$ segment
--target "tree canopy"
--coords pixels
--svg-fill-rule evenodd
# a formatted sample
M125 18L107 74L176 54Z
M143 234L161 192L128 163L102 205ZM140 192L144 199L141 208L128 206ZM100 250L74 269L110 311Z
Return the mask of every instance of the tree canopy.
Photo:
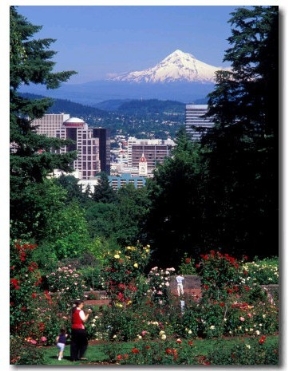
M76 157L76 153L70 153L62 155L53 152L66 144L66 142L56 138L49 138L37 134L35 128L31 125L32 119L42 117L52 103L51 99L44 98L40 99L29 99L21 97L17 90L24 84L42 84L51 89L59 88L61 82L67 81L76 71L53 72L55 64L52 59L56 52L49 49L55 39L35 39L34 35L42 28L32 24L25 18L17 12L16 7L12 6L10 10L10 143L11 147L10 162L10 196L11 204L10 210L12 223L20 222L24 226L23 230L24 234L26 230L26 221L22 216L22 209L23 193L26 188L35 184L42 183L47 175L56 168L64 170L71 170L71 163Z
M215 90L209 96L209 115L213 116L216 124L213 130L203 139L202 143L208 151L207 158L209 162L210 175L207 188L210 189L210 201L206 206L215 210L215 228L224 232L219 235L240 250L251 251L252 254L265 255L278 253L279 227L278 179L279 155L278 136L279 114L279 43L278 6L256 6L251 8L239 8L233 13L229 22L232 26L232 36L228 39L231 46L225 53L224 60L232 62L232 71L224 73L219 71Z

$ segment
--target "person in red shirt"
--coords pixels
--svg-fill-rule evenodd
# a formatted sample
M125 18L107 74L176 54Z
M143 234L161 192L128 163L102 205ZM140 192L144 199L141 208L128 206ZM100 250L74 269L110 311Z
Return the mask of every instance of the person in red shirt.
M86 330L84 324L88 320L89 315L93 310L89 309L87 314L83 311L84 302L81 300L77 300L72 310L71 321L71 342L70 349L71 361L76 361L85 358L83 358L88 346L88 340Z

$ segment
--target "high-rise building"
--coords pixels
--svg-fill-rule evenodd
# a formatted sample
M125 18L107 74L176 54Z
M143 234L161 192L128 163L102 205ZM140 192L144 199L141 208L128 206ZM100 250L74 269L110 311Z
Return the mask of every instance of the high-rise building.
M185 118L186 132L190 135L192 140L199 141L202 136L211 128L215 125L212 119L205 117L208 109L208 105L203 105L187 104L185 111ZM201 128L200 131L195 130L195 128Z
M45 114L42 118L33 120L32 126L36 127L37 134L45 135L49 137L55 137L63 139L71 139L73 143L63 147L56 152L61 153L65 153L71 151L77 151L78 155L77 159L74 161L73 166L78 173L79 179L88 180L93 178L101 171L106 171L109 175L110 161L110 155L109 151L110 141L107 131L103 128L95 128L89 129L88 125L81 119L74 117L71 118L69 114Z
M156 168L158 164L162 164L164 162L165 158L170 156L172 147L170 145L160 144L132 144L131 167L139 169L140 158L144 156L147 160L147 168L148 174L152 173L155 168Z
M105 172L108 175L110 175L110 133L108 129L99 127L100 128L93 128L93 137L94 137L99 139L99 153L101 172Z
M80 179L90 179L96 176L96 174L100 172L99 143L99 138L94 138L92 130L88 128L88 125L83 120L73 117L63 122L62 126L56 132L56 137L63 139L71 139L74 143L68 145L60 149L60 153L65 153L71 151L77 151L78 155L73 165L74 169L79 171L79 175Z
M56 137L56 131L60 128L62 124L70 118L70 114L61 113L59 114L45 114L42 118L34 119L32 123L32 124L36 129L37 134L46 135L44 136L51 137Z

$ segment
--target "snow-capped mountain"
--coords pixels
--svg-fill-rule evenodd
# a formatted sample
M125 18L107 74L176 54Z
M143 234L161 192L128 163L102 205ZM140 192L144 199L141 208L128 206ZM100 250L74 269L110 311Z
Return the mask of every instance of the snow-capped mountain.
M215 71L223 69L220 67L214 67L198 60L191 54L182 52L181 50L176 50L159 63L153 67L145 70L132 72L123 74L111 78L108 80L114 81L135 82L139 83L143 82L150 83L175 82L190 82L211 83L215 83Z

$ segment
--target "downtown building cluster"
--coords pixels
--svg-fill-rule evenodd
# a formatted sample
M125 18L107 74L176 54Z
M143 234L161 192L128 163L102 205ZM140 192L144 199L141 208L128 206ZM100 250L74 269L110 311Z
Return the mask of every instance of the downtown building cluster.
M83 185L83 191L88 185L93 192L93 190L98 181L100 172L105 172L108 176L109 182L115 190L126 184L131 183L137 188L144 187L146 178L153 176L153 172L158 165L163 163L166 157L171 156L172 150L175 145L174 141L170 139L166 140L158 139L138 139L134 137L125 138L125 136L120 136L113 139L118 141L119 148L112 150L110 134L108 129L100 127L89 127L88 124L81 119L65 113L58 114L46 114L41 118L33 120L32 125L38 134L63 139L69 139L73 142L55 151L58 153L66 153L70 151L77 151L77 156L72 165L74 171L73 175L79 179L79 184ZM198 141L213 124L212 120L205 117L207 110L207 105L201 105L187 104L185 112L185 127L192 140ZM59 177L62 173L58 168L53 175Z
M102 171L109 174L110 168L110 141L109 132L106 128L97 127L89 128L87 123L76 117L70 117L69 114L62 113L60 114L46 114L41 118L32 120L32 125L35 129L37 134L49 137L54 137L62 139L69 139L73 142L55 151L58 153L66 153L70 151L77 151L77 157L73 164L72 164L75 171L74 174L79 180L88 180L93 178Z

